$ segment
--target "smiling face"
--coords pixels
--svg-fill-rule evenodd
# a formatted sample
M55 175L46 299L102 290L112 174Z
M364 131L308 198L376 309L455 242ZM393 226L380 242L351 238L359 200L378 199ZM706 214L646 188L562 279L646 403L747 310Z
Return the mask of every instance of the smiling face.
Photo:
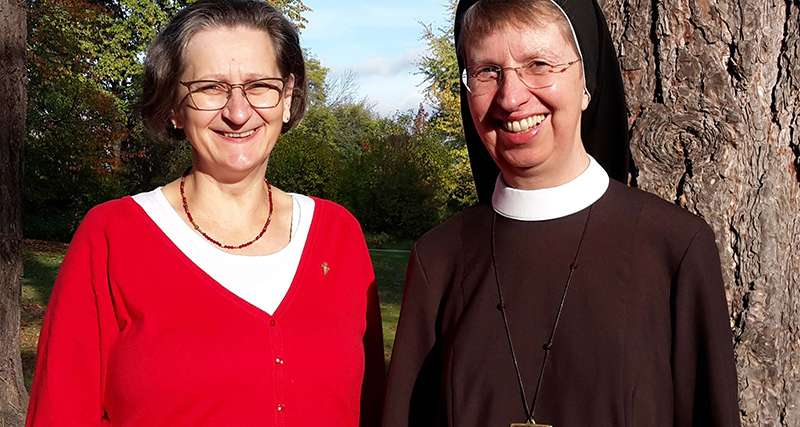
M498 166L507 184L522 189L549 187L567 182L581 172L587 163L580 136L580 115L588 105L589 98L584 92L582 65L579 61L554 76L553 84L543 88L531 89L520 80L518 74L510 69L505 69L496 90L487 93L467 95L472 118L483 144ZM536 61L552 65L568 63L578 58L578 53L555 22L538 27L505 25L478 39L464 50L467 67L471 69L486 65L505 67L518 67Z
M201 111L191 108L191 102L184 98L189 91L186 87L180 86L178 94L185 101L176 107L172 118L176 127L183 130L193 149L194 167L224 179L231 179L265 167L270 154L281 132L282 124L289 120L293 82L291 76L281 76L272 43L268 35L263 31L242 27L231 28L224 27L203 30L192 37L184 50L184 65L180 80L184 82L200 80L216 80L234 84L238 84L264 78L289 78L283 98L276 107L265 109L252 109L240 88L234 88L226 106L219 111Z

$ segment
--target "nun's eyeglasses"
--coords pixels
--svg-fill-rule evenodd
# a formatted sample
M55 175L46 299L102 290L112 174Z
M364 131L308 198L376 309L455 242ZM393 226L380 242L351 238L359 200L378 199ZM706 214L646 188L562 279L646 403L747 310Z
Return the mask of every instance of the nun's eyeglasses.
M203 111L214 111L223 109L227 104L235 88L241 88L245 98L253 109L268 109L277 106L283 96L286 83L286 79L278 78L265 78L238 84L234 84L213 80L203 80L184 82L179 83L188 89L188 94L182 99L181 103L189 99L188 107Z
M572 61L560 64L549 64L538 59L517 67L501 67L497 65L483 65L475 67L468 67L462 71L462 81L472 95L482 95L495 92L504 79L507 70L514 70L519 78L529 89L539 89L551 86L555 81L556 75L562 73L572 65L580 61L580 58Z

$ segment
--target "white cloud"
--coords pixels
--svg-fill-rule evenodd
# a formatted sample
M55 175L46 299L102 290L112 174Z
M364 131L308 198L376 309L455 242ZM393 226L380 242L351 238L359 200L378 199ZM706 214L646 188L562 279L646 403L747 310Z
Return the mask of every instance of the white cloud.
M420 103L424 101L424 96L422 92L421 78L410 73L404 75L402 74L390 77L377 75L359 78L360 93L365 95L370 102L375 107L375 111L384 116L390 116L398 112L416 111Z
M366 77L371 76L394 76L402 73L413 72L416 68L416 62L423 52L421 49L413 49L395 57L375 56L369 58L351 67L352 71L360 76Z

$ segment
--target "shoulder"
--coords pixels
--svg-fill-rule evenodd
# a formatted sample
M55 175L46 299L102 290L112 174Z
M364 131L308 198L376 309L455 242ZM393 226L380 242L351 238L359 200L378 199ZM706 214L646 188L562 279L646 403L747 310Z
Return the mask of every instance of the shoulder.
M374 278L369 252L363 232L357 218L347 209L338 203L325 199L310 197L313 201L314 209L313 217L308 239L318 253L335 253L337 257L343 258L342 265L346 265L360 276L365 278L364 283L369 284Z
M437 301L450 291L458 289L466 271L475 268L480 269L480 256L476 257L477 253L483 252L491 227L491 207L487 205L476 205L460 212L421 236L413 245L407 275L406 287L413 287L432 301Z
M453 258L463 253L464 248L470 245L472 239L489 230L491 218L491 208L483 203L466 209L455 215L428 231L415 242L414 249L418 257L423 258L430 257L437 260Z
M99 204L90 209L86 214L72 237L65 261L83 257L104 257L111 245L120 245L131 246L135 240L134 236L140 236L143 222L139 220L144 214L131 197L126 196Z
M132 225L132 217L137 215L141 210L131 196L120 197L97 205L90 209L84 217L78 229L78 232L82 231L86 232L93 231L98 231L120 226L129 227Z
M631 188L617 182L613 181L610 187L611 203L623 207L628 206L629 211L620 216L619 220L635 226L634 233L638 241L638 246L654 249L662 253L666 252L678 263L693 242L698 239L714 242L714 234L711 228L703 218L663 199L654 194L635 188ZM631 226L621 223L620 227L628 228Z
M693 235L702 229L709 228L704 219L689 211L665 200L654 194L635 188L631 188L618 183L615 183L623 198L634 200L641 208L641 216L645 223L650 226L663 229L666 232Z
M345 207L335 202L325 199L314 197L310 197L313 201L314 207L310 234L324 239L326 247L343 249L348 248L361 251L366 251L367 246L361 225L355 216Z
M316 197L306 196L301 197L309 197L314 202L315 220L319 220L330 226L340 226L361 229L360 224L355 216L345 207L331 200Z

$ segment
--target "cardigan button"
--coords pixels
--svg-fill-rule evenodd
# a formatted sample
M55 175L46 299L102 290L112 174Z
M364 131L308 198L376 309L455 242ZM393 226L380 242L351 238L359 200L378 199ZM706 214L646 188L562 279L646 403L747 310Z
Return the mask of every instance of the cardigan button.
M277 404L276 409L279 412L283 412L284 408L285 410L285 405L281 404Z
M276 365L284 365L285 363L285 362L282 358L278 357L276 357L274 362L275 362Z
M276 325L276 321L274 319L270 319L270 323L269 321L270 326L274 326Z

